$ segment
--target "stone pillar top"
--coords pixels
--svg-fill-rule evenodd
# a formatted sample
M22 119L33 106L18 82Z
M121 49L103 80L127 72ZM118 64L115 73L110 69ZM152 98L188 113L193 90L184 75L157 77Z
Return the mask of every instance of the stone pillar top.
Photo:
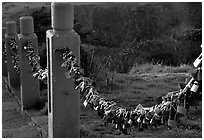
M16 22L14 21L7 21L6 24L6 32L8 35L12 35L17 33L16 30Z
M34 32L34 27L33 18L30 16L24 16L20 18L20 33L23 34L28 34L26 35L30 34L33 34Z
M63 30L61 31L71 30L73 28L74 20L74 9L72 4L71 3L63 2L53 2L51 5L52 24L52 28L56 30Z

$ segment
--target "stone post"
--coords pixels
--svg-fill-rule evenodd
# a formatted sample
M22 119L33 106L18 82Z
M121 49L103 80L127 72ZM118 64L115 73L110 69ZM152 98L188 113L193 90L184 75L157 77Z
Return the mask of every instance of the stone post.
M47 53L48 75L48 137L54 138L58 137L64 137L62 138L71 137L79 137L80 111L80 100L79 91L75 90L73 80L72 78L66 78L65 75L66 69L61 67L63 60L59 52L55 52L55 49L59 49L62 48L67 47L73 52L76 57L78 61L78 65L80 65L80 37L73 29L74 16L74 12L73 5L69 3L52 3L51 7L52 25L53 29L46 32L47 46Z
M32 42L32 46L35 50L35 54L38 54L38 43L36 34L34 32L33 18L29 16L25 16L20 18L20 34L18 35L19 39L19 45L20 59L19 57L20 65L20 73L21 85L20 89L21 93L21 104L22 102L21 108L22 110L35 107L36 106L39 104L40 96L40 90L39 83L38 79L34 78L33 76L32 67L29 63L29 61L27 57L26 58L27 52L28 51L24 50L24 47L27 43L27 41L31 41Z
M13 62L11 61L13 60L11 56L11 48L12 46L10 44L10 40L12 39L16 40L17 44L18 42L18 36L16 30L16 23L13 21L7 21L6 23L6 27L5 42L6 46L7 58L7 62L8 78L8 82L11 87L18 87L20 84L19 76L16 71L15 71Z

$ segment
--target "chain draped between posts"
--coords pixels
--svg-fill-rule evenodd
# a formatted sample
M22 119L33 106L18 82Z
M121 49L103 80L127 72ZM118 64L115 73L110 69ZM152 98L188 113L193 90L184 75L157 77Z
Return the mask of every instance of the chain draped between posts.
M18 48L17 44L16 39L10 39L9 43L11 47L10 52L10 54L13 60L12 60L14 68L18 75L19 74L20 74L19 59L18 52Z
M33 76L36 78L38 78L40 80L45 81L43 82L47 83L47 79L48 71L47 69L42 69L42 67L40 65L39 60L39 56L37 56L34 52L34 48L32 47L32 43L31 41L27 41L26 45L24 46L24 50L28 51L27 52L26 58L27 57L29 61L29 63L32 67L32 72L34 72Z
M134 125L139 126L139 130L143 130L143 126L148 125L154 126L158 125L162 125L168 118L168 127L171 128L175 126L180 116L182 116L186 114L185 110L190 103L191 94L189 96L188 92L197 92L198 87L194 90L192 89L195 84L192 83L197 83L197 78L193 78L198 75L198 71L192 78L186 86L185 88L175 92L170 92L164 97L158 98L156 105L148 108L144 108L140 103L134 110L128 110L122 107L118 106L116 102L112 101L108 101L100 96L96 89L92 85L93 81L88 78L83 76L83 72L76 63L76 58L72 52L67 48L63 49L56 49L55 52L60 52L64 61L64 62L60 67L64 67L68 70L65 74L67 78L73 77L73 80L75 84L75 89L80 89L80 97L84 99L83 105L86 107L89 104L94 110L98 111L98 113L103 119L106 123L110 122L114 124L116 128L126 134L127 134L127 128L128 128Z
M203 80L197 78L201 72L201 67L197 69L196 73L192 77L191 79L185 87L185 88L178 91L173 92L169 92L166 96L157 98L157 104L151 107L144 107L140 104L133 110L128 110L125 108L118 106L115 101L109 101L101 97L99 93L93 86L93 81L87 77L84 77L83 71L77 64L77 60L73 53L67 48L62 49L56 49L55 52L60 52L64 61L61 67L67 68L67 72L65 74L66 78L71 78L72 76L75 85L75 89L80 89L80 97L84 100L83 105L85 106L90 105L94 110L98 111L98 115L105 121L105 124L110 123L115 124L115 128L127 135L129 127L131 132L132 126L138 126L139 130L143 130L144 126L151 126L164 125L165 121L168 121L168 127L171 128L175 126L180 116L182 116L186 114L185 108L189 109L192 94L196 93L198 89L198 84ZM45 82L47 81L48 71L47 69L43 70L39 63L39 56L34 53L34 49L31 41L27 41L26 46L25 44L24 48L27 52L26 58L27 57L34 73L33 76ZM18 55L17 52L17 47L15 39L10 39L10 45L12 46L11 51L11 55L13 59L14 67L17 72L20 72ZM194 90L190 90L195 86ZM180 108L180 111L177 109Z
M47 76L48 70L46 69L43 70L40 65L39 62L39 56L35 55L34 50L33 46L32 48L32 43L31 41L27 41L25 47L24 45L24 50L28 51L27 52L26 58L27 57L29 61L29 63L32 67L32 72L34 72L33 76L38 79L44 81L45 84L47 81ZM13 60L12 60L14 67L15 71L19 74L20 74L19 61L18 51L18 47L15 39L11 39L9 42L11 46L11 56ZM4 57L6 57L6 52L7 51L3 52Z
M7 57L6 50L6 46L5 42L3 42L2 47L2 51L4 63L7 63Z

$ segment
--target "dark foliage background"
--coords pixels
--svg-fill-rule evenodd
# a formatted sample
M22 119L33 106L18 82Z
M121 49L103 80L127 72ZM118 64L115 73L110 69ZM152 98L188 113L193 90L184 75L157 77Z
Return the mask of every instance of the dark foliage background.
M75 6L75 21L74 30L80 35L82 43L81 48L81 62L82 66L85 70L85 73L89 76L97 75L101 71L113 71L121 73L128 73L134 65L148 63L176 66L183 64L191 64L201 52L202 36L202 3L196 2L192 2L190 3L111 3L107 4L107 3L97 5L93 4L87 5L79 5ZM45 44L46 30L51 28L50 12L49 8L44 7L39 11L37 11L32 14L35 22L35 31L39 39L39 43L45 48ZM43 66L46 66L45 62L46 58L45 51L46 50L42 49L41 62Z

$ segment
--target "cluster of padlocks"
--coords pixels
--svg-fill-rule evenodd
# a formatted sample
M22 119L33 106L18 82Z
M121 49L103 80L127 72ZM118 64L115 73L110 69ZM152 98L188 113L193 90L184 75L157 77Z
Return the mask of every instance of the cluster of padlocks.
M20 74L19 60L18 51L17 46L18 48L17 43L15 39L11 39L10 42L10 46L12 46L10 51L11 55L11 56L13 60L12 60L15 71L19 74Z
M200 56L195 60L193 64L196 68L196 72L192 74L192 77L190 81L192 83L188 84L186 91L186 109L190 109L188 108L193 105L194 103L195 105L197 101L194 99L197 97L201 99L202 98L201 94L202 90L202 60L201 62L202 58L202 54L200 54Z
M201 94L202 71L201 65L202 55L199 56L194 63L194 65L197 69L195 74L193 74L192 78L184 88L173 92L169 92L166 96L157 98L156 101L156 105L149 107L144 107L140 104L133 110L128 110L122 107L118 106L116 102L107 100L101 97L94 87L92 85L93 81L88 78L83 76L83 71L78 67L76 63L76 59L72 52L67 48L59 50L55 50L62 52L62 56L64 61L65 62L61 65L67 69L66 77L68 78L73 77L75 85L76 85L75 89L80 89L80 94L84 101L83 104L85 107L89 104L94 110L98 111L98 115L102 117L106 124L111 123L115 124L115 128L127 135L129 129L131 131L133 127L137 126L141 131L146 126L152 126L156 127L156 126L165 124L167 121L167 127L172 128L178 126L179 118L182 116L186 115L186 111L189 107L194 105L191 102L197 94Z
M43 70L41 66L40 65L39 60L39 56L37 56L34 52L34 48L32 46L32 41L27 41L27 43L24 47L24 50L28 51L27 52L26 58L27 57L29 61L29 63L32 67L32 72L34 73L33 75L34 77L39 79L40 80L44 81L46 83L47 80L48 70L46 69Z

